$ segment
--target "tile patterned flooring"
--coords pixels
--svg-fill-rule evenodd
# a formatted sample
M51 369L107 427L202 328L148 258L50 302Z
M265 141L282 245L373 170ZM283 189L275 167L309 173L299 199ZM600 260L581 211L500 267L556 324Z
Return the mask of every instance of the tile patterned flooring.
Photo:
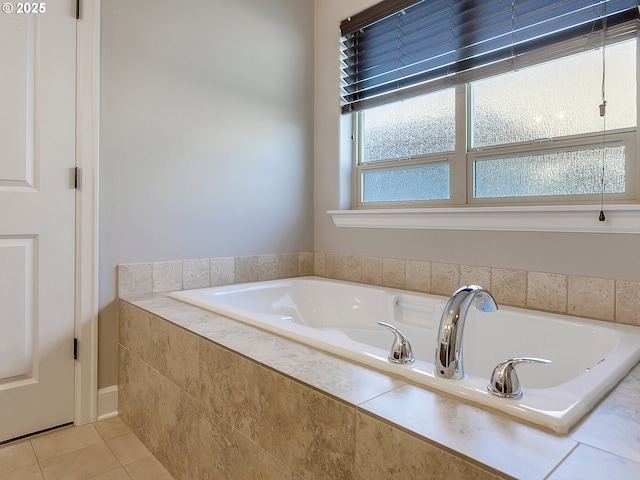
M0 480L170 480L174 479L119 417L100 422L76 427L69 427L0 446Z

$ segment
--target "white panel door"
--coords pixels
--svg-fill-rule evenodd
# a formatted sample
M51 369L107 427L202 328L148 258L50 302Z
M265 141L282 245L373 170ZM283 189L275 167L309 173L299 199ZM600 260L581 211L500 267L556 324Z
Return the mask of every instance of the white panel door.
M16 2L5 3L0 14L0 441L5 440L73 421L74 381L73 339L74 321L75 193L72 174L75 164L75 76L76 36L75 0L49 0L44 3L44 12L18 14Z

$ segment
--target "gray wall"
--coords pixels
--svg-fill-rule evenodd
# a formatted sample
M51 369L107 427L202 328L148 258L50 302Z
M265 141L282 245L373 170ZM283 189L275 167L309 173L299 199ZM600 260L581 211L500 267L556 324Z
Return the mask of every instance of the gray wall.
M110 0L102 2L101 48L100 243L99 388L117 383L117 360L115 294L115 265L123 263L313 251L312 168L313 102L313 0Z
M505 268L636 281L640 281L640 236L624 234L547 233L361 229L335 227L326 210L351 207L350 119L341 115L337 104L340 93L338 39L338 25L341 20L377 2L377 0L317 0L315 15L315 117L314 178L315 186L314 209L314 251L386 257ZM599 209L596 205L593 212L596 220Z

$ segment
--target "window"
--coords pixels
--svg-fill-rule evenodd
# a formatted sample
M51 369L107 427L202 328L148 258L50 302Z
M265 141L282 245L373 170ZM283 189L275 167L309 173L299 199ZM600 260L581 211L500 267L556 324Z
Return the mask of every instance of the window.
M344 112L354 111L356 207L587 203L595 203L601 200L637 201L637 162L636 135L637 111L636 20L629 20L629 16L638 14L623 9L598 30L592 20L585 35L583 26L578 36L565 34L533 49L510 45L502 61L494 56L490 64L476 64L469 70L449 64L446 69L454 75L443 75L436 66L417 75L414 66L409 76L421 76L421 81L406 86L403 81L389 82L379 79L386 74L376 71L371 80L346 66L344 74L359 79L346 90ZM490 2L497 10L503 4L508 14L508 36L515 37L516 4L552 4L561 2L509 2ZM363 51L374 51L381 43L380 36L398 35L397 29L388 28L374 40L358 40ZM603 83L603 57L606 61L605 80L606 116L601 118L598 111ZM400 13L405 21L411 8L431 8L429 4L448 2L420 2ZM385 62L378 60L375 67L361 62L364 54L359 52L359 67L368 71ZM411 28L404 26L401 33L408 36L416 21L407 21ZM514 53L516 47L527 52L526 56ZM536 12L536 20L549 11ZM408 39L399 50L407 50Z
M450 165L443 153L455 150L455 90L447 90L366 110L359 115L358 122L361 126L357 135L361 148L358 148L360 189L362 202L413 201L446 200L450 199Z

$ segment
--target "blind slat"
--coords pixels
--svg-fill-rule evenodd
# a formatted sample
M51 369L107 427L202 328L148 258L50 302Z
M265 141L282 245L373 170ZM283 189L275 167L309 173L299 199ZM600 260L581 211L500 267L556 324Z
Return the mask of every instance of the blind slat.
M445 84L456 84L463 79L478 79L487 72L496 72L497 64L504 71L511 69L510 65L523 64L516 57L526 55L528 59L543 57L539 52L548 49L551 57L557 58L555 44L568 43L568 50L574 50L576 40L595 48L592 38L602 27L602 19L606 16L608 29L625 24L620 30L636 32L639 0L569 0L561 2L545 0L492 0L481 2L477 0L439 0L420 2L346 35L343 39L343 113L361 109L371 104L374 97L383 96L373 103L382 104L408 93L400 90L425 92ZM614 38L621 38L625 35L617 34Z
M365 27L383 19L417 3L424 1L422 0L387 0L373 6L358 14L343 20L340 25L341 34L344 36L352 34Z

